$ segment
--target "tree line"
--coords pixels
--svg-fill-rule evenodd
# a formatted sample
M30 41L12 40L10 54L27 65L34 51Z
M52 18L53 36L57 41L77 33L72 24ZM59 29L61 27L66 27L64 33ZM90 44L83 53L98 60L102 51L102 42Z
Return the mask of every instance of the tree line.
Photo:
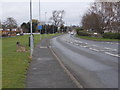
M42 29L41 32L42 34L47 33L51 33L62 32L66 32L67 28L68 27L64 26L63 16L64 16L65 11L63 10L58 10L60 11L54 10L52 13L52 15L49 19L49 24L44 23L46 22L39 21L36 19L32 19L32 29L33 33L38 32L40 32L40 30L38 30L38 25L42 25ZM15 19L11 17L8 17L10 18L6 18L8 19L2 22L2 26L3 30L10 29L8 30L13 31L11 30L18 27L17 23ZM20 26L22 29L24 33L30 33L30 22L23 22Z
M53 25L45 24L41 25L42 27L41 34L48 33L53 33L57 32L57 27ZM25 23L25 22L21 24L21 27L24 33L30 33L30 22ZM38 30L38 26L39 24L38 20L34 20L36 19L32 20L32 29L33 33L40 32L40 30ZM53 32L53 30L54 30L54 31Z
M96 32L102 34L106 31L109 32L117 32L115 33L119 32L120 28L120 1L118 2L95 2L91 5L90 9L88 9L87 13L83 16L82 21L82 28L83 28L90 31Z
M14 18L10 17L7 18L7 19L0 23L1 24L1 28L4 30L9 29L11 32L12 30L13 29L14 29L18 27L17 22Z
M64 22L63 19L65 11L63 10L58 10L60 11L55 10L52 12L52 16L49 18L49 22L48 23L50 24L45 24L45 22L40 22L37 20L33 19L32 22L33 27L32 28L33 32L40 32L40 30L38 30L37 26L38 28L38 25L42 25L42 29L41 32L42 34L47 33L51 33L62 32L66 32L67 28L68 27L64 26ZM24 23L26 22L22 23L21 27L23 30L23 32L28 33L30 33L30 22Z

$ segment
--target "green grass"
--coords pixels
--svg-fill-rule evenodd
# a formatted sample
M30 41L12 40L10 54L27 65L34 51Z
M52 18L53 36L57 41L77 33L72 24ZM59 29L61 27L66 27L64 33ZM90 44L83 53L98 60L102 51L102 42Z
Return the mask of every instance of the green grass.
M16 42L19 41L22 45L26 46L29 51L28 41L29 36L30 35L26 35L22 36L12 37L7 38L3 38L2 41L2 88L25 88L25 82L27 69L29 65L30 60L31 61L29 57L30 56L30 52L16 52ZM35 45L39 42L40 38L40 35L34 35L34 41ZM52 34L49 34L47 35L46 36L49 37L53 36ZM45 36L44 34L43 36L42 34L42 38L46 38ZM55 35L59 35L59 34L55 34L54 37Z
M102 41L120 41L120 40L116 39L110 39L100 38L87 36L80 36L76 35L76 37L89 40Z

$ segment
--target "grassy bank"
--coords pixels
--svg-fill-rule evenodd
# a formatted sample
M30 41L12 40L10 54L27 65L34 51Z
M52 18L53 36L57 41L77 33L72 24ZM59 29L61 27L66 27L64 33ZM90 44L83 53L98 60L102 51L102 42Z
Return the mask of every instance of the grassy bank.
M29 63L31 60L29 58L30 52L28 51L29 52L16 52L16 42L19 41L22 45L26 46L29 51L29 48L28 44L29 40L29 35L25 35L23 36L11 37L7 38L3 38L2 41L2 77L3 75L2 80L2 87L5 88L25 88L25 84L26 72L29 65ZM35 45L38 43L40 39L40 35L34 35L34 41ZM47 34L49 35L42 35L42 39L43 38L54 36L51 34ZM59 35L60 34L56 34L54 35Z
M87 36L80 36L76 35L76 37L89 40L102 41L120 41L120 40L116 39L110 39L100 38Z

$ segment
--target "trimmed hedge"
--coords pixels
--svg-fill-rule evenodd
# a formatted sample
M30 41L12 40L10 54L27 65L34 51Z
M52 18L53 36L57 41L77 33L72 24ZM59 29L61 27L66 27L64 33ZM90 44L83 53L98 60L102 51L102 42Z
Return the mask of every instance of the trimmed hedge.
M112 39L120 39L120 33L104 33L103 36L103 38Z
M91 34L87 32L83 31L79 31L76 33L80 36L91 36Z
M83 31L85 30L81 28L77 28L76 31Z

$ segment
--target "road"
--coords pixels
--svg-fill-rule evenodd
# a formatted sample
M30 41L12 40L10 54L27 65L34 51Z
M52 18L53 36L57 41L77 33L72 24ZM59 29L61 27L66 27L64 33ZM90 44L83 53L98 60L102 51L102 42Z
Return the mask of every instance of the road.
M105 42L93 41L81 39L79 39L75 37L68 34L67 34L51 39L50 43L51 47L54 51L59 57L65 65L78 80L83 86L83 87L88 88L118 88L118 57L120 57L117 53L118 51L118 43L116 42Z

